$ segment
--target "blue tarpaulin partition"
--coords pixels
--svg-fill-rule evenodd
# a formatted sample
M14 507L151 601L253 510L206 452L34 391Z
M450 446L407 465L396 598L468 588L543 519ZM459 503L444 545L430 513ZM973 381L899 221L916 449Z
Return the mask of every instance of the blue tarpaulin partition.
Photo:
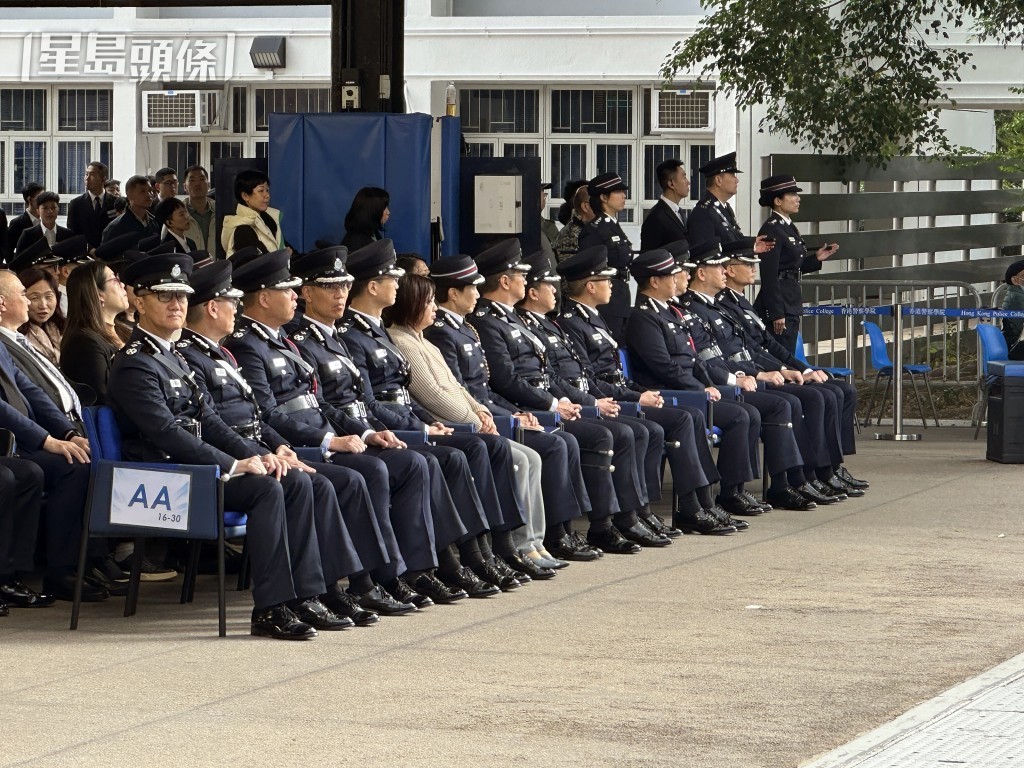
M385 231L400 252L430 253L430 137L432 117L425 115L343 113L337 114L271 114L269 129L269 175L271 179L272 205L282 211L282 226L287 241L302 252L313 250L316 239L339 243L344 235L344 218L357 191L364 186L382 187L389 192L391 217Z
M441 254L446 257L459 253L460 219L459 215L460 195L460 166L462 146L461 120L457 117L440 117L442 134L441 139L441 212L444 228L445 239L441 246Z

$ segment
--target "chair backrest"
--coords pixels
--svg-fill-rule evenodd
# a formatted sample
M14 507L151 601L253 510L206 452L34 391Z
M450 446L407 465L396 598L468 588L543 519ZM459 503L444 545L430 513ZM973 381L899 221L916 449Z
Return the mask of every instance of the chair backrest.
M888 353L885 339L881 329L876 323L869 321L863 321L862 325L867 334L870 348L871 365L873 370L892 367L893 365Z
M120 431L113 412L109 406L87 407L86 425L88 429L91 424L95 429L95 436L90 436L90 442L93 447L93 460L105 459L112 461L122 461L122 443Z
M626 349L623 347L618 348L618 354L623 375L628 379L630 378L629 356Z
M1007 360L1009 353L1005 338L1000 330L990 323L979 322L976 328L981 346L981 375L987 375L989 363L996 360Z
M798 331L797 333L795 351L794 355L799 362L810 368L810 364L806 356L803 339L802 338L802 333Z

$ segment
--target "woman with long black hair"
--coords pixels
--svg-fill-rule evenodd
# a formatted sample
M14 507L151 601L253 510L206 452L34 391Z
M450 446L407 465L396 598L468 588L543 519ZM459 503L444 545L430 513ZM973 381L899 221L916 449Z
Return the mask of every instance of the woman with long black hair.
M384 237L385 226L390 218L389 204L390 196L386 190L376 187L364 187L357 192L345 219L346 233L341 243L352 252Z

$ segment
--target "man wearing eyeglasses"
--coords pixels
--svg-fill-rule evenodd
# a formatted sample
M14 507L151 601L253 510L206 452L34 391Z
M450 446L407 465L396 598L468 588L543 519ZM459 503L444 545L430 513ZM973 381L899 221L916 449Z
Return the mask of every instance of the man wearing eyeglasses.
M155 188L157 192L157 198L154 202L154 207L161 202L170 198L177 196L178 192L179 182L176 170L169 167L164 167L157 171L154 176L155 180Z

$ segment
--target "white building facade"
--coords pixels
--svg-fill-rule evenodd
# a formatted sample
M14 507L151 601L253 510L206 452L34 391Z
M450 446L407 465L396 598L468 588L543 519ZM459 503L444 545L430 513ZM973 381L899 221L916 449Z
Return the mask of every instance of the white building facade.
M82 191L85 163L101 158L119 180L168 165L182 171L193 162L213 167L221 157L264 156L267 150L267 117L271 112L328 111L330 96L330 20L328 7L133 9L0 10L0 204L9 215L21 211L21 186L39 180L67 200ZM694 0L575 1L407 0L404 88L408 111L444 115L446 83L456 82L465 137L473 154L540 156L543 178L552 182L555 205L563 182L613 169L628 180L631 193L623 224L632 235L659 194L653 168L666 157L680 157L691 171L710 156L736 150L746 175L734 205L744 229L755 232L761 218L756 191L765 155L799 151L780 135L757 133L758 113L738 110L728 99L695 86L683 75L672 92L658 93L658 71L675 43L694 31L702 11ZM1021 98L1008 90L1024 81L1024 59L1018 51L967 43L979 68L955 88L959 110L946 113L952 140L984 150L994 148L993 109L1018 107ZM254 68L249 53L254 37L285 36L288 66L274 70ZM146 92L166 90L172 84L180 96L170 101ZM694 202L700 191L694 174Z

